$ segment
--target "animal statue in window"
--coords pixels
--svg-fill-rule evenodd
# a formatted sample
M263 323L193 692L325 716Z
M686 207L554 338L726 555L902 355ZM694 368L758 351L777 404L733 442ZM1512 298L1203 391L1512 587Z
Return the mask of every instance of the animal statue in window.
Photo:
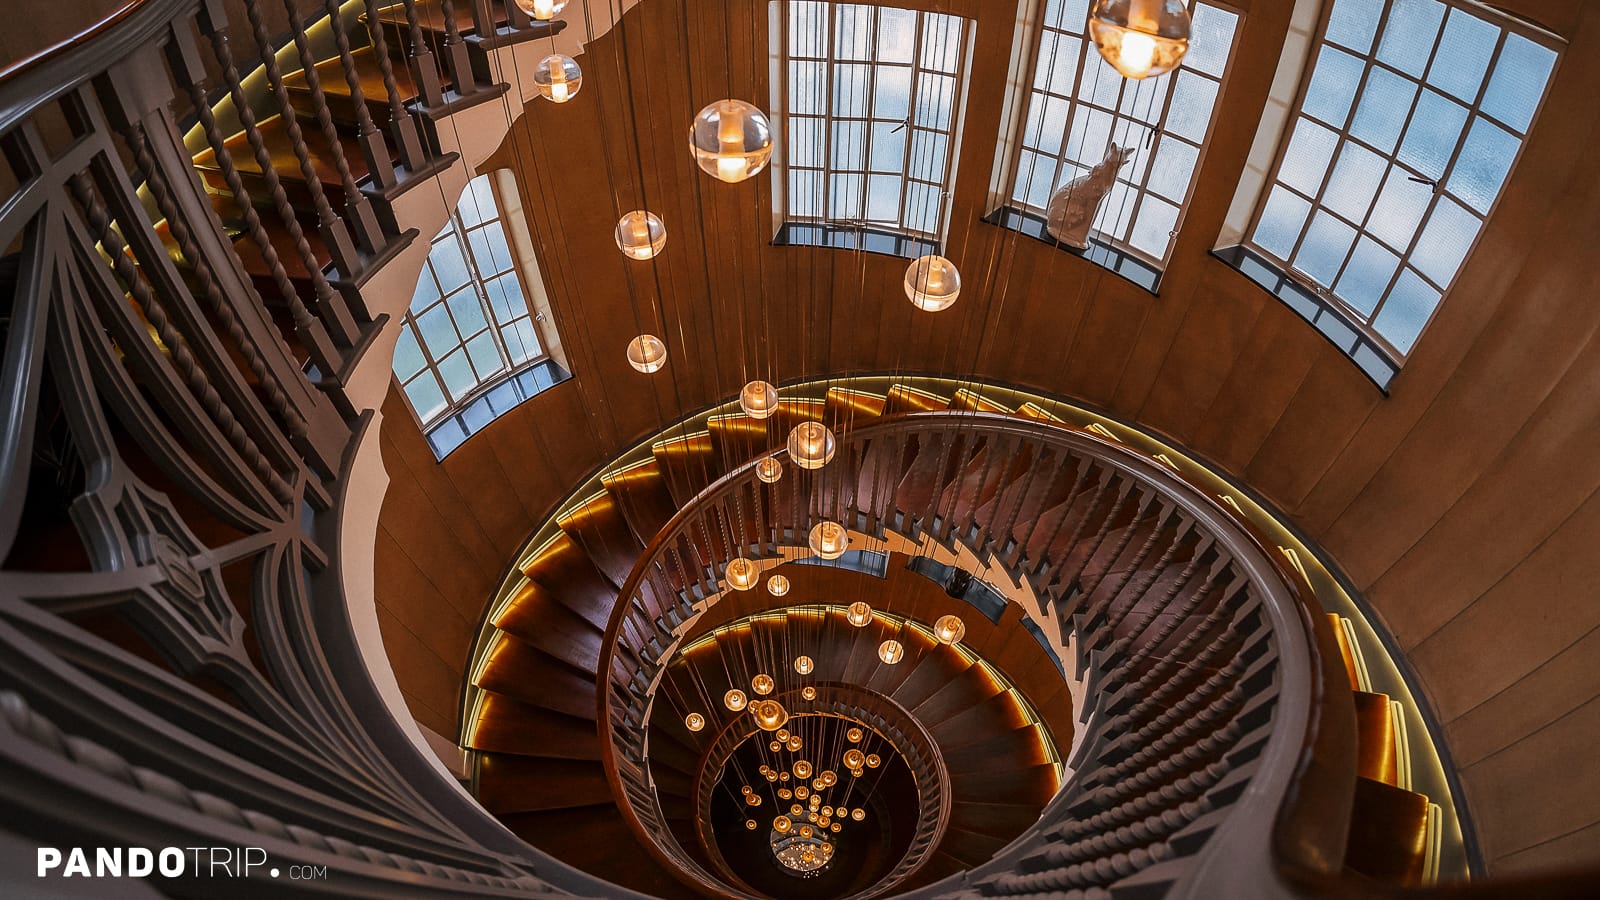
M1054 192L1048 203L1046 229L1049 235L1064 245L1087 250L1089 229L1105 197L1113 185L1120 169L1131 160L1136 150L1135 146L1119 147L1113 144L1108 147L1106 156L1088 172L1063 185Z

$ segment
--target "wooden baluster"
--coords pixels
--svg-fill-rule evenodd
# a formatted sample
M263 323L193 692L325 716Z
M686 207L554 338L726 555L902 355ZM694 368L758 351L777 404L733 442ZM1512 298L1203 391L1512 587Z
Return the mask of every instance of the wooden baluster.
M259 55L266 72L303 178L314 203L321 231L340 272L349 275L361 271L360 259L345 223L334 212L326 197L297 120L267 31L256 2L246 2L245 7ZM248 100L241 92L234 97L241 113ZM265 171L272 168L270 154L261 163Z
M402 0L410 42L408 62L424 106L434 109L444 106L444 101L439 69L420 23L415 0Z
M352 223L361 247L370 253L378 254L386 245L387 241L370 202L361 192L354 178L342 145L341 136L334 122L316 70L317 60L304 27L299 21L295 0L282 0L291 22L290 34L299 58L310 94L319 128L325 141L346 199L346 219ZM281 78L271 78L272 84L278 96L279 105L286 122L294 121L295 115L288 91ZM359 271L341 268L346 277Z
M196 85L191 85L191 97L203 124L210 119L206 131L230 187L250 229L288 303L301 338L321 371L330 377L339 370L340 355L330 343L329 338L351 347L359 340L359 331L342 297L335 295L322 273L321 266L311 250L296 213L283 187L242 86L240 73L234 62L224 21L203 11L200 24L209 38L253 154L267 184L268 193L312 280L318 323L302 317L304 306L297 312L298 294L277 262L278 256L253 209L251 198L238 175L206 98ZM343 223L333 218L331 227L343 234ZM340 250L330 243L337 262ZM326 240L330 231L323 231Z
M497 34L497 25L491 0L468 0L477 40L492 43ZM514 1L511 6L515 6Z
M396 185L393 157L382 133L376 126L366 103L345 23L341 14L339 0L324 0L344 76L351 93L351 100L357 117L358 135L371 177L378 188L389 188ZM393 225L391 212L384 223L389 234L398 233L399 229Z
M455 91L459 96L465 96L475 93L477 89L476 78L472 71L470 57L455 19L453 0L440 0L440 7L446 33L445 48Z
M261 451L215 388L190 349L186 338L175 326L162 301L141 276L134 258L113 225L111 214L87 173L79 172L69 179L70 190L85 213L92 238L99 242L113 269L166 350L181 379L207 416L251 471L279 502L286 503L293 501L294 492Z
M507 12L507 22L510 28L517 30L523 30L532 27L534 21L528 13L524 10L513 0L499 0Z
M402 165L410 172L420 171L426 164L426 157L415 118L406 107L396 79L385 33L379 18L382 7L380 0L365 0L369 38L384 82L390 113L391 136L399 150Z

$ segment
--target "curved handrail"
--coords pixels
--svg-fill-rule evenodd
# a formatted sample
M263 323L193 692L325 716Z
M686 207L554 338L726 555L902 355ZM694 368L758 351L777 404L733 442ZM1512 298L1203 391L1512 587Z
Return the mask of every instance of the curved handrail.
M103 19L74 35L12 63L0 71L0 132L4 132L39 108L98 76L139 48L153 42L176 21L198 8L199 0L132 0Z

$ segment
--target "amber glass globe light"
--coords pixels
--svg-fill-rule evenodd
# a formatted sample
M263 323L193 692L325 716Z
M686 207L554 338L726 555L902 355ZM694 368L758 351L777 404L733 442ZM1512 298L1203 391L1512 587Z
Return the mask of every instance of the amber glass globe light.
M803 655L796 658L793 665L795 672L802 675L810 674L814 669L814 660L808 656Z
M876 754L868 754L865 761L867 768L875 768L879 766L881 762L880 757Z
M825 560L834 560L840 558L848 549L850 542L848 531L840 523L824 520L812 527L808 535L808 544L813 553Z
M849 605L846 614L847 620L852 626L862 627L868 624L872 619L872 611L870 605L863 601L857 601Z
M835 455L837 446L835 437L831 430L819 422L803 422L792 430L787 440L787 449L791 458L797 466L807 469L818 469L827 464Z
M1088 20L1090 34L1103 58L1126 78L1141 79L1162 75L1176 68L1186 53L1191 33L1191 20L1183 0L1096 0Z
M782 833L788 832L792 826L791 820L786 816L780 815L773 820L773 830Z
M897 663L904 657L904 649L899 641L892 639L881 642L878 652L880 659L883 663L892 665Z
M778 405L778 391L772 384L758 379L746 384L741 391L739 399L740 408L747 415L758 420L766 419L776 412Z
M813 771L812 764L806 760L797 760L792 767L794 775L799 778L806 778L810 777ZM800 795L796 792L801 799L805 799L805 795Z
M735 689L727 691L724 697L725 706L731 711L738 712L743 710L747 704L747 697L741 690Z
M559 54L554 54L544 58L534 73L535 86L542 96L556 103L564 103L575 97L582 85L582 72L577 62L572 58Z
M801 749L802 745L802 739L797 735L791 735L786 744L787 749L793 752Z
M944 257L936 255L926 255L910 263L905 278L905 290L909 299L921 310L935 312L946 309L955 303L960 293L961 285L960 275L954 263Z
M663 220L657 215L646 210L634 210L622 215L614 231L615 243L627 257L637 260L648 260L656 256L663 248L667 239L667 232Z
M815 700L816 696L816 689L811 686L805 686L801 692L802 698L808 701Z
M725 573L728 584L733 590L744 591L752 589L757 583L759 579L759 571L755 563L743 557L737 557L728 563Z
M699 713L689 713L685 720L685 726L692 732L699 732L704 728L706 721L703 715Z
M654 373L664 367L667 359L667 349L662 339L650 334L643 334L630 341L627 348L627 358L631 367L644 374Z
M755 717L758 727L765 731L774 731L782 726L787 722L789 717L787 712L782 705L776 701L768 699L760 701L754 705Z
M550 21L568 5L568 0L516 0L517 5L534 19L540 21Z
M852 727L846 732L847 739L852 743L857 743L863 738L864 734L863 730L858 727Z
M851 819L858 822L863 821L865 817L865 810L862 808L856 808L850 812Z
M760 172L769 163L773 149L773 137L768 117L757 107L747 102L735 99L723 99L702 108L692 122L689 146L701 170L726 183L742 182Z
M938 641L944 644L952 644L958 642L964 637L965 629L963 620L958 616L952 614L940 617L934 624L934 635Z
M763 673L755 675L752 681L752 688L758 694L763 696L771 693L775 686L774 681L769 675Z
M775 483L781 479L783 472L781 461L776 456L768 456L756 463L755 470L756 476L761 481L768 484Z
M851 748L844 753L843 760L847 768L854 769L860 768L865 763L865 756L859 749Z

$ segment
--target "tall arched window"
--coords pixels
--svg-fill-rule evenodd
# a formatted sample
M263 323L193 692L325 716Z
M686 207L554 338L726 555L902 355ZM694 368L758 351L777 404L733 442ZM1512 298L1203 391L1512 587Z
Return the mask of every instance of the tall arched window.
M541 290L535 270L525 281L513 246L517 231L502 213L501 192L512 188L493 172L472 179L445 226L434 237L411 302L402 320L393 366L407 400L440 457L512 405L567 376L551 360L533 311ZM486 396L498 385L508 385L503 397Z
M1480 3L1461 0L1333 0L1325 7L1317 44L1246 246L1311 295L1290 301L1384 386L1403 362L1454 281L1501 192L1544 95L1558 55L1552 38Z

